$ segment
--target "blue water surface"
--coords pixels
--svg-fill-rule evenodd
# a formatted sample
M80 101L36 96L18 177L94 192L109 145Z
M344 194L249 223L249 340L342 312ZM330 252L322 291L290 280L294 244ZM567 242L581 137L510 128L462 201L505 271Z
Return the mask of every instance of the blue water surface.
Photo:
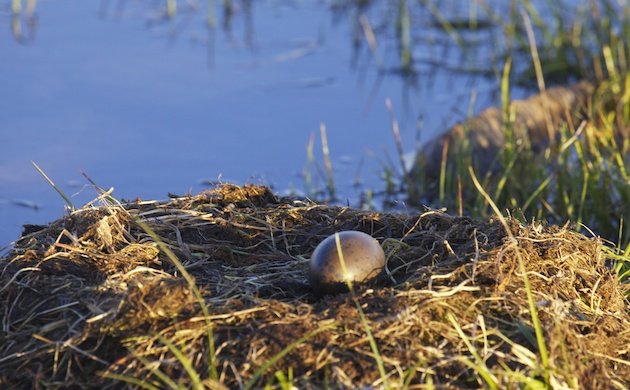
M487 71L485 77L454 73L446 64L461 64L462 52L441 29L435 27L433 15L427 10L414 13L412 36L415 73L406 75L400 66L400 49L395 26L398 1L377 1L369 7L360 7L361 2L323 1L232 1L232 13L229 17L221 2L178 1L176 14L166 15L168 1L101 1L51 0L36 2L33 14L28 16L26 0L17 14L11 10L11 1L0 2L0 246L19 237L22 223L48 223L64 214L64 202L32 166L34 160L79 207L96 196L80 173L85 172L103 188L113 187L116 198L165 199L168 193L185 194L204 190L204 181L271 184L277 192L308 193L303 172L308 165L306 146L314 136L316 160L322 165L320 123L325 123L339 196L353 205L358 195L351 183L359 176L367 188L380 189L384 164L399 168L390 119L384 101L391 98L406 152L465 117L474 91L476 110L497 102L498 79L495 52L488 35L478 34L488 42L474 55ZM376 52L369 48L361 15L374 30L377 38ZM447 11L460 12L462 2L454 1Z

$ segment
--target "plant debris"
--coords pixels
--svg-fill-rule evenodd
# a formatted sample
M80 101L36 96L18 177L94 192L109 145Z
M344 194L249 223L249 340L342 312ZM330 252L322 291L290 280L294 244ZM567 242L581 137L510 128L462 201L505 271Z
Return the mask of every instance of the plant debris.
M440 388L474 388L488 385L480 372L486 366L490 379L504 389L530 381L546 381L557 388L627 388L630 384L630 314L626 297L629 288L611 271L601 241L558 226L525 225L508 220L516 241L508 239L502 224L495 220L477 221L428 209L414 214L393 214L329 206L276 196L267 187L224 185L200 194L161 201L143 201L87 207L24 235L0 262L1 323L0 340L0 388L120 387L132 379L158 388L165 385L159 373L184 386L198 385L215 388L277 385L280 371L299 388L382 386L386 382L395 387L432 384ZM318 243L333 232L358 229L378 239L388 257L384 275L348 293L319 297L313 294L308 283L308 259ZM544 367L538 351L523 278L519 271L517 252L524 261L549 355L549 367ZM138 221L144 222L179 259L200 290L210 317L205 318L190 285ZM384 363L387 378L380 376L370 341L353 298L359 302ZM212 325L213 344L208 342L208 324Z

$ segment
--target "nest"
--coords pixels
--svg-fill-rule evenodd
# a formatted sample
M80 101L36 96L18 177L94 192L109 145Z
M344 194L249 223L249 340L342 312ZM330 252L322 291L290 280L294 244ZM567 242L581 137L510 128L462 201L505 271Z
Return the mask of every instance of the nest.
M46 226L31 226L0 264L1 329L0 334L0 388L135 387L258 387L290 383L301 388L370 386L464 388L487 386L489 379L503 388L539 381L566 388L628 388L630 375L630 315L625 297L628 289L610 269L600 241L561 227L524 226L511 219L508 227L517 239L508 239L503 225L497 221L476 221L431 210L409 215L373 212L276 197L266 187L224 185L196 196L84 208ZM380 240L387 257L386 271L376 280L355 287L354 292L320 297L312 295L307 277L309 256L318 243L333 232L358 229ZM525 264L549 358L548 363L542 361L528 304L525 280L519 269L519 257ZM167 252L174 253L192 279L187 279Z

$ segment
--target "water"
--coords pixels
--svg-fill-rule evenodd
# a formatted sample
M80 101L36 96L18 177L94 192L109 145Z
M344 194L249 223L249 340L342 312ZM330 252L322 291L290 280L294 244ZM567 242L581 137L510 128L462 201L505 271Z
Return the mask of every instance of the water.
M90 1L50 0L37 2L33 19L29 19L24 8L18 17L12 16L9 0L0 5L0 245L18 238L23 223L46 223L63 215L63 201L31 165L34 160L78 206L96 197L79 172L85 172L103 188L115 187L114 195L120 198L164 199L169 193L183 194L204 189L203 181L249 182L271 184L278 192L307 190L302 173L307 164L306 145L314 134L316 156L321 165L320 123L325 122L339 196L352 204L358 196L351 183L359 176L366 187L380 189L383 164L398 160L384 99L391 98L407 152L414 149L418 127L423 141L465 117L473 90L476 94L476 110L497 102L497 76L481 77L449 70L445 64L461 65L462 53L435 24L427 8L414 14L411 35L415 75L401 73L401 47L395 31L399 2L382 1L364 9L350 2L298 1L234 1L232 17L216 4L216 28L209 27L206 2L178 2L177 13L170 19L164 15L166 1ZM359 16L364 15L377 36L377 56L370 50ZM495 69L492 46L475 52L487 70ZM488 39L493 30L479 32L478 39Z

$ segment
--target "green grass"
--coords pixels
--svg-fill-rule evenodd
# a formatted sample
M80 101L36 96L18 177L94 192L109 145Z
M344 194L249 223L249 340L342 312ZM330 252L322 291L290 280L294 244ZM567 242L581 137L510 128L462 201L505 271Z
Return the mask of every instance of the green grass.
M379 372L383 388L390 389L384 364L383 359L380 353L375 339L369 323L361 307L361 304L353 289L353 284L351 278L346 281L349 290L358 312L361 323L365 330L368 340L371 349ZM339 233L335 233L335 239L336 247L343 274L347 275L348 273L342 248Z
M36 169L43 177L47 182L59 195L64 201L71 212L76 210L76 208L70 199L48 176L35 162L32 162L32 164Z
M528 0L512 2L512 13L508 19L500 19L487 8L483 17L500 24L504 33L501 46L506 50L502 72L497 71L501 94L502 122L506 142L497 153L492 174L480 170L480 181L500 210L509 210L512 214L525 220L535 219L557 224L572 223L579 229L586 226L598 234L622 246L630 243L630 229L622 230L619 221L630 219L630 180L630 140L625 133L630 126L630 22L627 10L618 14L606 0L585 3L571 21L563 16L560 0L547 3L552 16L543 18L543 12ZM557 135L542 152L535 151L531 140L516 140L513 128L514 118L511 106L511 91L513 84L525 82L543 92L548 85L572 78L577 79L584 77L596 78L598 87L586 112L585 122L568 122L558 128L548 128ZM431 206L453 210L463 208L464 214L483 217L492 215L487 201L480 197L467 173L475 152L464 138L460 144L444 144L443 157L437 176L437 200ZM422 161L418 161L416 172L421 172L417 177L400 179L401 186L410 199L425 199L431 185L422 167ZM441 12L437 2L421 1L422 6L428 8L448 35L454 38L456 31ZM565 78L559 79L554 73L562 73Z
M495 215L503 225L509 239L517 248L516 253L520 270L523 280L527 297L529 313L531 317L535 332L538 350L544 371L544 377L547 384L549 384L549 376L547 372L549 369L549 358L542 328L533 294L524 260L518 247L518 243L502 213L492 199L480 184L471 166L469 169L470 176L477 190L484 198L488 203L492 209ZM476 356L477 364L481 363ZM484 379L486 379L487 375L484 375ZM461 330L457 332L461 334Z
M630 182L628 174L628 140L618 140L619 126L629 126L630 116L617 112L606 112L600 108L591 112L589 116L600 119L597 124L585 122L577 127L567 124L558 129L560 145L550 146L543 154L536 153L526 144L517 144L506 137L507 142L497 157L502 159L496 172L483 177L482 183L502 210L512 210L515 214L559 224L569 221L575 223L578 228L582 225L586 225L597 233L611 240L620 239L619 244L624 245L630 241L630 231L620 231L620 219L626 220L630 219L630 209L624 206L630 202ZM468 151L460 152L450 152L447 160L443 162L440 174L439 207L456 208L458 177L462 177L461 170L468 167ZM464 197L464 209L469 214L488 217L487 202L480 202L477 196ZM599 94L610 94L622 85L630 83L630 74L625 74L623 78L608 81L600 87ZM469 193L473 187L470 180L463 180L464 193ZM616 101L618 106L624 105L627 99L621 95ZM510 123L508 121L505 133L509 134Z
M289 344L282 350L260 366L245 385L244 389L250 389L255 387L260 377L269 374L269 369L289 353L299 346L304 343L317 334L330 329L337 325L334 323L330 323L315 330L309 333ZM281 384L285 379L283 375L278 376L278 372L276 372L276 376ZM290 370L289 366L286 370Z
M474 359L474 363L465 357L460 357L460 360L467 366L472 369L481 376L489 389L496 390L500 387L497 380L478 353L475 347L464 333L459 324L451 312L448 315L448 319L456 330L459 335L464 342Z
M208 351L208 375L211 381L216 381L218 378L213 331L213 326L210 320L210 314L204 298L195 281L185 267L173 252L147 224L137 218L136 223L156 242L159 248L169 259L181 274L186 281L202 311L206 325L206 331ZM200 384L199 374L197 374L192 367L189 360L172 344L166 343L169 341L162 337L162 341L175 355L189 374L193 384Z

